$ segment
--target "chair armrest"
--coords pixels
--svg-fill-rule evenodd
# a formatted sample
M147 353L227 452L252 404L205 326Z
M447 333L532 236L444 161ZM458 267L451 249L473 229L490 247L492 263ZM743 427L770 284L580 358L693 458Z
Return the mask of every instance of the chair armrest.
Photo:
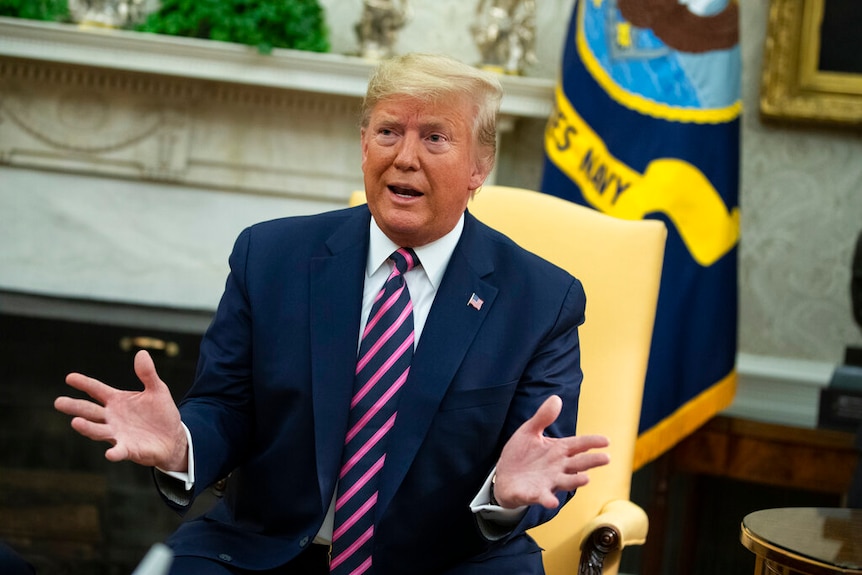
M628 545L639 545L645 542L648 530L648 518L644 510L636 504L628 500L612 500L605 505L597 516L586 524L581 534L580 541L581 546L597 530L605 528L612 530L617 536L620 550Z
M648 518L643 509L629 500L613 500L605 505L599 514L587 524L581 532L580 541L581 552L579 570L579 575L601 575L604 571L606 557L610 555L618 560L620 551L627 545L639 545L645 542L648 529Z

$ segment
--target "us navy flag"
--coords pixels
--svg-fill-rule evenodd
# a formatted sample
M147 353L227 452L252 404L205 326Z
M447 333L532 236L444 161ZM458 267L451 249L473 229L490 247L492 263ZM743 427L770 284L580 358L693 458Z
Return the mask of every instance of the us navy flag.
M555 100L555 109L546 129L543 191L624 219L658 218L666 222L669 232L636 451L636 468L656 458L733 401L736 383L737 278L740 89L740 52L738 42L738 6L734 0L577 0L571 18Z

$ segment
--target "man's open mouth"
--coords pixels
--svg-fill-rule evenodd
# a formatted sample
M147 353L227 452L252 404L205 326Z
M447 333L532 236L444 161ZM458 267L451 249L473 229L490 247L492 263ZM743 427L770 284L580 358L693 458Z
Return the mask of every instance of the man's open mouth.
M390 191L397 195L404 197L418 197L423 195L422 193L417 191L410 188L406 188L395 186L390 185L388 187Z

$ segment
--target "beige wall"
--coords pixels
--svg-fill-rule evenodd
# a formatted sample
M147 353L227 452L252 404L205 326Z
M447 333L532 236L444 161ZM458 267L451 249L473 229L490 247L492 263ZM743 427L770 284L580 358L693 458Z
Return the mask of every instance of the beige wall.
M862 331L853 321L849 294L850 265L857 236L862 230L862 138L860 133L804 127L782 128L765 125L758 119L759 82L768 9L767 0L748 0L741 3L744 77L744 115L742 138L742 177L741 202L743 217L740 269L740 349L748 353L839 362L846 344L862 345Z

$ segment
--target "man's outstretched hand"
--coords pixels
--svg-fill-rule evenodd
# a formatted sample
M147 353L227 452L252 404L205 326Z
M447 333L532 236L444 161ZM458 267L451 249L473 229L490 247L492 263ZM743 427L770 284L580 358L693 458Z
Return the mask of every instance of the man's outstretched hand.
M548 398L530 419L525 422L512 436L504 447L497 465L494 491L495 499L503 508L513 508L523 505L540 504L550 509L559 505L555 492L573 490L588 483L587 470L609 463L609 456L605 453L590 450L605 448L609 444L606 437L599 435L588 435L559 438L546 437L543 433L558 417L562 408L562 400L556 395Z
M129 460L145 466L155 466L165 471L185 472L188 468L188 444L186 435L181 423L179 412L167 386L158 376L152 359L146 351L139 351L134 358L135 373L144 385L143 391L124 391L109 386L97 380L78 373L71 373L66 378L66 384L89 395L93 401L68 397L58 397L53 404L57 410L73 417L71 424L73 429L87 438L112 444L105 454L109 461Z

